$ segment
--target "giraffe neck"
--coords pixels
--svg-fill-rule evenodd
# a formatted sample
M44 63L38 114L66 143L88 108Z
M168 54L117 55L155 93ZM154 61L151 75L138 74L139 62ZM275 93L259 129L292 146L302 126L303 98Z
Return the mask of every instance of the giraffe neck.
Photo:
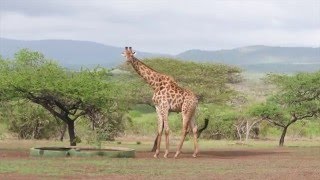
M132 61L130 61L133 67L138 74L154 89L156 89L159 85L160 83L158 82L162 79L161 78L163 75L157 72L139 60L137 58L133 57Z

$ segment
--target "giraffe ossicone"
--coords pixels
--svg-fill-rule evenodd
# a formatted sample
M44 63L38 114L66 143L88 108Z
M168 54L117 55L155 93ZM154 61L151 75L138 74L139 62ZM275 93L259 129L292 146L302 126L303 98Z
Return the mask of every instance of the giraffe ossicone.
M174 157L176 158L180 155L182 146L186 136L188 128L192 130L194 138L194 150L193 157L196 157L198 153L197 132L197 127L196 123L195 118L196 109L198 104L198 100L195 94L191 91L183 88L178 85L173 78L167 75L158 72L145 64L135 57L135 53L132 49L132 47L125 47L125 51L122 53L135 70L152 88L154 92L152 99L155 106L158 118L158 125L157 148L154 157L157 158L160 152L161 136L164 129L165 134L166 146L164 157L167 158L169 153L169 132L170 132L168 120L168 115L170 111L177 112L181 112L183 121L182 124L182 134L176 153Z

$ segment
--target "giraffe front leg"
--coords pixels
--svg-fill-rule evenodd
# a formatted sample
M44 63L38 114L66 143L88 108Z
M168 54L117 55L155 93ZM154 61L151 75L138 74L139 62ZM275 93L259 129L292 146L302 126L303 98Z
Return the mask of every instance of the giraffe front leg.
M163 120L163 127L165 131L166 149L165 148L164 158L167 158L169 153L169 131L168 116L168 109L164 108L161 112L162 112L161 115L163 116L161 116Z
M158 117L158 133L157 148L156 152L154 156L155 157L157 158L159 154L160 150L161 139L163 128L166 128L166 149L165 156L166 158L168 154L169 140L168 135L169 135L167 130L169 130L168 121L167 122L168 117L169 109L168 111L168 106L164 105L160 106L157 106L156 109Z
M164 158L167 158L169 153L169 130L168 121L165 121L164 125L165 131L166 144L166 148L164 156Z
M154 158L158 158L159 152L160 154L160 149L162 134L163 127L162 122L158 122L158 131L157 142L157 146L154 156Z

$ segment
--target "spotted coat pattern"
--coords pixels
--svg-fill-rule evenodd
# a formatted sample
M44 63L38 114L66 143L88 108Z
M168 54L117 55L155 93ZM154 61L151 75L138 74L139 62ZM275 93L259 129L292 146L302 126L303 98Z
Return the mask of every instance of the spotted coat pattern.
M181 112L183 121L182 135L175 157L176 159L179 155L187 132L188 127L193 131L194 139L194 153L193 155L195 158L198 152L197 135L197 127L195 121L195 112L198 104L198 100L195 94L191 91L183 88L178 85L173 78L164 74L158 72L150 67L149 67L134 56L135 52L133 52L131 47L126 47L123 53L127 60L132 66L135 70L152 88L154 92L152 99L156 108L158 117L158 132L157 149L154 157L158 157L160 150L160 146L162 131L164 127L166 139L166 150L164 156L166 158L169 152L169 133L168 114L170 111L177 112Z

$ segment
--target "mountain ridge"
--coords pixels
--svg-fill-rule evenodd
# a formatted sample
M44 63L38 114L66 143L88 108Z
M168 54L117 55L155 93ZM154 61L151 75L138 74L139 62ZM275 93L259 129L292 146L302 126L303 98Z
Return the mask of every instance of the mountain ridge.
M279 46L253 45L252 46L248 46L229 49L213 50L215 51L196 49L190 49L175 55L156 53L151 53L137 50L139 58L146 58L163 56L198 62L208 62L221 63L239 66L249 71L276 72L286 71L290 72L305 71L314 71L320 69L320 47L283 47ZM124 58L121 55L123 48L90 41L59 39L29 40L21 40L5 38L0 38L0 54L6 58L12 58L17 51L22 48L27 48L33 50L42 52L47 57L56 60L63 65L68 66L89 66L100 65L108 67L115 67L124 62ZM276 66L286 66L283 70Z

